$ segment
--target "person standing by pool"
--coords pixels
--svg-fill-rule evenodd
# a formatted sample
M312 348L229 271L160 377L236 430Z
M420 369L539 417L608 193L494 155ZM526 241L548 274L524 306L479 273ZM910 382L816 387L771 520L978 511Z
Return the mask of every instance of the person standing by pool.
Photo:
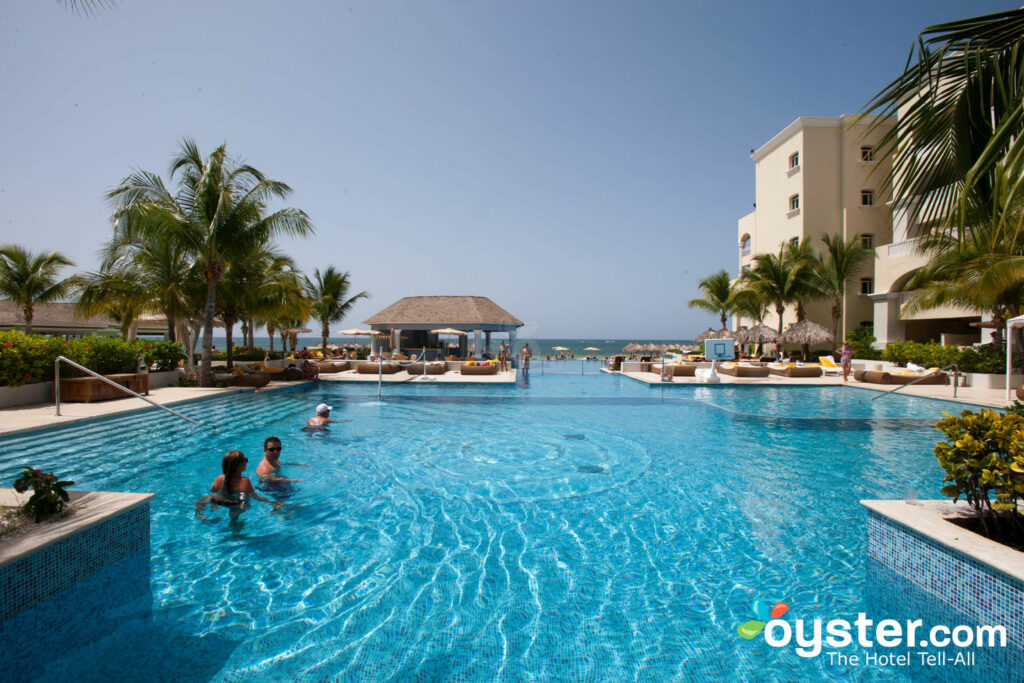
M521 366L524 372L529 370L529 361L532 356L532 352L530 348L528 343L526 343L521 351L520 356L520 360Z
M843 372L843 381L848 382L848 376L851 370L852 364L852 359L853 351L845 339L843 345L838 351L841 355L841 364Z
M303 480L283 477L278 474L282 465L280 458L282 450L281 440L277 436L272 436L265 439L264 446L264 456L257 469L257 474L261 481L276 483L282 483L299 482ZM285 463L291 465L298 465L298 463Z
M499 350L498 355L500 363L499 371L503 372L508 370L508 365L509 347L503 339L499 346Z
M222 458L222 474L217 477L210 487L210 495L196 502L196 516L202 519L206 519L202 512L206 505L227 507L232 520L236 519L242 512L249 508L249 500L253 499L273 504L275 509L282 508L283 502L273 501L256 493L249 478L243 476L248 460L241 451L231 450Z
M307 427L317 428L321 428L330 423L336 423L336 420L329 419L330 412L332 408L323 402L316 407L316 415L307 420Z

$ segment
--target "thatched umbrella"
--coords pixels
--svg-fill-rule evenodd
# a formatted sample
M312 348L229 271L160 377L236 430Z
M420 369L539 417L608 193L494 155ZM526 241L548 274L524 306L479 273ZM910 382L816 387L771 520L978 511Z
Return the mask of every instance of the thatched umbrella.
M765 343L773 343L780 340L781 336L777 331L762 324L758 324L737 334L736 340L742 344L758 344L757 354L762 356L762 345Z
M698 343L702 343L706 340L716 338L716 331L709 327L706 331L699 334L693 340Z
M727 328L723 328L714 332L714 338L719 339L736 338L737 333L731 330L725 329Z
M639 345L635 343L630 343L623 347L622 352L626 354L631 354L635 353L638 349Z
M799 344L802 348L804 359L807 359L810 344L834 343L834 336L832 332L824 327L808 320L804 320L793 325L782 334L782 341L787 344Z

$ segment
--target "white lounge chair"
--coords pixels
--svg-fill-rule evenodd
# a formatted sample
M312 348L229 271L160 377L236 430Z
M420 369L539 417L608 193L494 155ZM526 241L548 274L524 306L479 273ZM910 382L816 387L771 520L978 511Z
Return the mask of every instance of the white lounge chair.
M825 375L829 375L832 374L838 376L841 374L841 367L835 363L834 359L830 356L822 356L818 358Z

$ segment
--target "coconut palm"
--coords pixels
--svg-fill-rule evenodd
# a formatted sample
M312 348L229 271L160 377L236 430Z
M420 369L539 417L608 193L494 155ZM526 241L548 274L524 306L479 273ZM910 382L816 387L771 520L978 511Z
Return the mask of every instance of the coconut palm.
M311 304L312 316L321 323L322 349L326 349L329 327L333 323L337 323L346 316L357 300L370 297L367 292L362 291L350 297L348 295L350 285L348 272L340 273L333 266L329 266L322 272L315 269L313 279L306 278L305 283L306 295Z
M754 268L743 275L749 287L762 297L765 302L774 305L775 312L778 317L778 334L783 332L783 320L786 306L797 301L805 290L803 278L804 265L796 263L787 254L787 246L781 246L778 254L765 253L755 256Z
M875 257L875 252L864 247L858 235L848 242L844 242L840 234L822 236L825 248L819 259L813 272L813 286L823 297L831 300L832 337L838 339L838 331L839 322L844 313L846 293L849 283L860 271L863 267Z
M688 303L688 307L700 309L711 313L718 314L721 322L721 328L725 329L728 316L734 312L736 287L727 271L723 269L699 281L698 286L704 293L703 298L691 299Z
M108 194L114 205L113 220L133 239L167 240L193 258L206 286L203 341L199 381L203 387L212 385L211 364L212 340L217 287L233 259L242 258L278 235L306 236L314 232L308 216L300 210L288 208L267 214L268 202L276 198L285 198L292 190L284 183L266 178L263 173L248 165L238 164L228 157L225 144L220 146L204 159L193 140L186 138L172 162L170 172L171 181L176 183L176 191L170 191L158 175L138 170Z
M88 273L82 276L79 299L75 307L77 312L84 315L105 314L118 323L123 340L134 338L137 318L146 310L149 300L139 274L129 269L121 269Z
M881 136L880 147L895 150L892 173L894 202L899 205L919 207L921 223L939 228L952 227L963 231L971 228L970 213L985 212L991 206L997 168L1001 166L1007 176L1016 179L1010 189L1009 203L1020 197L1024 170L1024 80L1019 75L1024 72L1024 10L1019 9L927 27L918 37L903 72L868 103L863 114L899 115L899 124Z
M790 270L792 281L790 287L793 297L792 302L795 306L797 322L801 322L806 319L806 302L822 298L823 294L816 286L815 277L815 270L820 260L818 252L814 248L808 239L786 242L783 253L783 260Z
M74 275L63 279L59 277L61 268L74 265L67 257L58 252L42 252L36 255L17 244L6 244L0 247L0 298L10 300L20 308L25 320L25 333L31 334L35 307L36 303L46 303L58 301L67 297L79 286L80 278Z

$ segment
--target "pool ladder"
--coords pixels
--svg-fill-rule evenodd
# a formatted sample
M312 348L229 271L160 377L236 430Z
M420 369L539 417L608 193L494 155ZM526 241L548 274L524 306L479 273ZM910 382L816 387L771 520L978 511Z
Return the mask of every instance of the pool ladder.
M953 397L957 398L957 390L959 383L959 379L960 373L958 364L952 363L946 366L914 380L906 384L897 386L892 389L882 393L876 396L872 397L872 401L910 386L927 378L935 375L939 373L947 373L949 369L954 369L953 378Z
M180 418L198 426L206 426L156 402L85 367L63 356L57 356L54 360L54 373L56 416L61 416L60 385L60 370L59 365L62 361L120 390L145 401Z

